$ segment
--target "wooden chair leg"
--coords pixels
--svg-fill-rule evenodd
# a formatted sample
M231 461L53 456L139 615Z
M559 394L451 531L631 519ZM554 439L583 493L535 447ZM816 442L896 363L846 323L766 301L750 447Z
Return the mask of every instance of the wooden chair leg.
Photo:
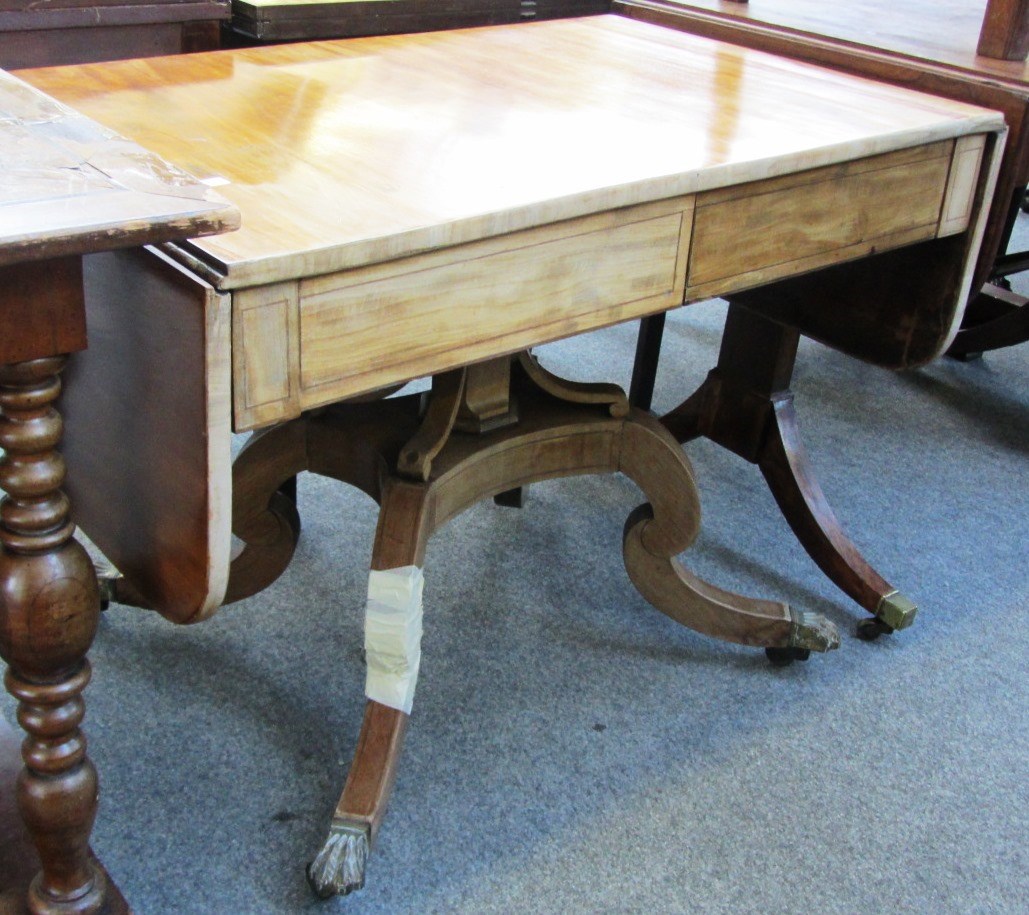
M839 637L833 625L818 614L797 613L784 603L750 598L714 587L691 573L676 556L693 544L700 526L699 500L690 464L672 435L652 415L635 410L624 427L620 469L636 482L651 501L631 513L624 528L623 553L628 574L643 597L673 619L700 632L737 643L784 650L770 655L775 661L804 658L809 650L824 651L838 647Z
M368 699L359 739L345 785L333 815L327 839L307 870L308 880L315 893L322 898L351 893L364 885L367 859L378 832L395 779L408 716L401 711ZM429 507L430 489L429 485L390 478L384 486L371 567L374 572L423 564L426 544L429 534Z

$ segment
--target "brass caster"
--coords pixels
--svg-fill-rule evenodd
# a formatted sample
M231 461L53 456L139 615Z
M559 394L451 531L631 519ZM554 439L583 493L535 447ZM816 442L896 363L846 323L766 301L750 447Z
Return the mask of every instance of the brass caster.
M101 612L107 611L112 600L116 600L118 586L121 579L120 573L112 566L106 562L95 560L94 565L97 576L100 598L100 608Z
M766 647L765 652L768 659L771 664L776 667L785 667L790 665L795 661L806 661L810 657L811 649L792 647Z
M856 628L856 633L859 639L870 642L877 640L881 635L893 633L894 629L879 618L869 618L859 622Z
M791 609L792 626L788 649L808 652L812 650L822 652L838 649L840 643L840 637L836 626L819 613L797 612Z

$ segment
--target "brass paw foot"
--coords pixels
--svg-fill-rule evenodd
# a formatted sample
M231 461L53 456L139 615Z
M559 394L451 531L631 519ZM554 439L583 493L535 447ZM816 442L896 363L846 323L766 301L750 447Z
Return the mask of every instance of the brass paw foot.
M369 830L367 825L333 821L325 845L307 868L307 879L314 893L320 898L325 899L335 896L343 896L364 887L366 865L370 844Z

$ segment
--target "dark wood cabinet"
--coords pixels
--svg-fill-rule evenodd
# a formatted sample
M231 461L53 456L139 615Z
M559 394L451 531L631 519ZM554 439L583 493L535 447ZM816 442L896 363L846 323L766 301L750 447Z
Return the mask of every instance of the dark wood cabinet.
M8 70L31 67L91 62L209 50L220 47L220 25L230 17L229 0L41 0L0 0L0 67Z

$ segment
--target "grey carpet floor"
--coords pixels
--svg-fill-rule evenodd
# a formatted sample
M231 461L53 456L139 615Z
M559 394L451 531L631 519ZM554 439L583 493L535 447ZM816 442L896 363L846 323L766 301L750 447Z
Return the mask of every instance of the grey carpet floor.
M852 635L861 613L828 582L796 544L755 468L704 442L688 445L703 496L705 523L688 564L716 584L825 614L845 632L841 650L783 669L770 668L762 652L719 643L682 628L649 607L629 583L620 560L620 526L641 498L631 483L615 476L534 485L523 511L479 505L438 533L428 551L423 668L396 791L362 892L346 900L315 903L302 875L325 830L354 747L362 709L361 612L375 513L366 497L321 479L300 481L304 533L293 565L274 587L194 628L177 628L145 612L114 606L105 616L92 654L96 676L88 691L90 749L102 775L102 805L93 844L139 913L677 912L916 913L1026 912L1029 898L1029 723L1027 709L1029 578L1029 345L997 352L971 365L942 360L916 371L892 375L805 342L794 385L808 448L835 511L873 564L922 607L914 628L867 645ZM670 318L655 407L666 410L694 388L714 362L725 305L715 301L681 310ZM571 377L628 381L636 328L624 326L541 349L545 365Z

